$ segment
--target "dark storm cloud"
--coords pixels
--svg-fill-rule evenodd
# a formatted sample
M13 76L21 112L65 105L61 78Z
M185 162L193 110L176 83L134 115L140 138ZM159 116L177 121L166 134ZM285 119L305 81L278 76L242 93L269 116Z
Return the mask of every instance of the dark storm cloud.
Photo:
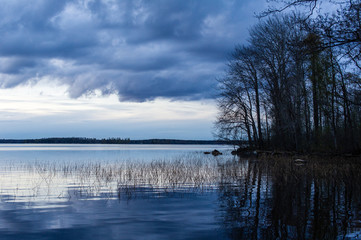
M2 2L0 26L0 86L5 87L13 87L29 80L34 81L44 78L60 82L69 86L69 95L74 98L100 90L105 94L116 93L121 101L143 101L163 97L178 99L196 99L213 97L215 78L222 73L227 56L234 46L246 38L247 29L254 20L253 11L261 11L264 2L217 0L180 1L160 0L153 1L129 0L75 0L71 1L45 0L8 0Z
M26 58L19 58L16 57L12 58L7 58L0 61L0 71L6 74L20 74L20 73L28 68L32 68L36 66L38 64L34 60Z

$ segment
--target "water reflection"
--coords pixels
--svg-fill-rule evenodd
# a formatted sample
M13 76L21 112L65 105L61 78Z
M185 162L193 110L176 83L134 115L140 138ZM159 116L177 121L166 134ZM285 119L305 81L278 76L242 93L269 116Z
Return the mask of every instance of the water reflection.
M211 194L204 195L184 194L180 197L176 194L163 194L155 198L134 198L130 201L110 200L100 195L98 200L85 200L74 198L60 206L51 207L51 203L48 209L24 207L25 203L14 203L10 209L3 209L0 213L1 222L0 239L172 239L222 239L224 235L216 229L213 218L213 208L209 203L211 199L215 200L216 196Z
M238 169L240 164L244 173L238 175L234 172L226 172L224 178L219 187L219 206L224 228L229 229L229 237L233 239L361 239L361 180L360 176L361 164L359 160L313 160L303 165L298 165L290 159L283 159L269 160L242 161L238 163L227 163L235 166L230 169Z
M302 165L289 158L241 160L226 154L219 157L206 156L199 152L165 158L160 160L130 161L50 161L29 161L25 160L4 164L0 172L0 239L170 239L361 239L361 163L359 159L311 159ZM59 154L56 158L65 158Z
M38 162L62 162L66 163L73 162L80 163L99 162L103 163L106 162L110 163L128 161L149 161L164 159L168 160L179 155L197 153L201 153L212 150L215 148L223 152L233 148L226 145L183 145L131 144L0 144L0 166L8 164L22 164L26 162L32 162L36 160Z

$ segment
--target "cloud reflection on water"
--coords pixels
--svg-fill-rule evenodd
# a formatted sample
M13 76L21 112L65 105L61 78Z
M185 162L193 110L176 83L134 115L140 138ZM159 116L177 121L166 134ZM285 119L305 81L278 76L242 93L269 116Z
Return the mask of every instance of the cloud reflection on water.
M10 239L21 236L25 239L36 238L43 234L49 238L80 236L81 239L86 237L116 239L120 236L131 239L141 238L166 239L170 237L177 239L277 239L330 239L351 238L361 231L361 180L359 176L361 164L357 159L311 159L305 164L297 166L291 158L241 160L226 154L219 158L204 155L200 152L161 160L126 162L81 162L68 165L43 162L37 165L20 165L2 172L2 177L8 179L2 182L0 221L4 227L0 232L0 236ZM11 178L13 185L4 188L4 183L10 183Z

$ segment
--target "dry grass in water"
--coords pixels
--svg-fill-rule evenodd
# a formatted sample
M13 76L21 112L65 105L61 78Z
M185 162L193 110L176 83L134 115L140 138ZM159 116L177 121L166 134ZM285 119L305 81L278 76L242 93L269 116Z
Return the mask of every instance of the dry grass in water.
M229 160L229 157L219 157L200 155L187 155L167 160L154 160L149 162L135 161L128 161L113 163L92 162L84 163L59 163L49 162L33 163L16 170L25 170L39 180L34 183L32 187L37 189L44 188L51 189L56 188L59 183L65 186L74 186L79 194L83 196L98 196L102 194L109 194L120 197L123 193L128 195L142 190L167 193L172 192L203 192L215 190L219 182L234 181L230 178L238 179L242 173L242 169L236 161Z

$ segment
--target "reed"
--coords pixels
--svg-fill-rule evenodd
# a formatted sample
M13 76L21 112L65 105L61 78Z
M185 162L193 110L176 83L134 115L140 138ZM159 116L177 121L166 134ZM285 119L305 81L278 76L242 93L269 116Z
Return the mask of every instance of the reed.
M149 162L139 161L95 162L64 162L60 163L52 162L32 162L28 164L21 164L3 171L17 175L25 174L28 179L27 186L22 188L32 189L32 196L69 196L94 197L106 194L112 197L128 196L143 192L169 193L180 192L204 192L217 190L225 186L253 185L260 177L270 179L271 183L288 183L293 184L307 180L320 182L325 181L335 181L339 184L357 181L357 177L361 169L360 161L353 159L327 159L321 158L309 159L303 164L297 164L292 158L282 157L248 160L243 160L230 156L220 156L216 157L193 154L181 156L175 158L155 160Z
M219 181L229 181L229 177L224 177L230 173L234 177L241 174L235 164L232 157L221 157L205 156L201 154L192 154L169 159L164 159L149 161L122 161L107 163L109 162L82 162L78 163L74 162L30 162L27 164L21 164L5 171L19 175L24 174L31 180L26 183L29 185L25 188L33 189L32 196L49 195L81 197L87 196L93 197L110 193L113 196L132 195L136 192L149 191L160 193L189 192L202 192L215 190ZM62 193L58 191L59 185L63 187ZM69 192L69 185L71 189Z

